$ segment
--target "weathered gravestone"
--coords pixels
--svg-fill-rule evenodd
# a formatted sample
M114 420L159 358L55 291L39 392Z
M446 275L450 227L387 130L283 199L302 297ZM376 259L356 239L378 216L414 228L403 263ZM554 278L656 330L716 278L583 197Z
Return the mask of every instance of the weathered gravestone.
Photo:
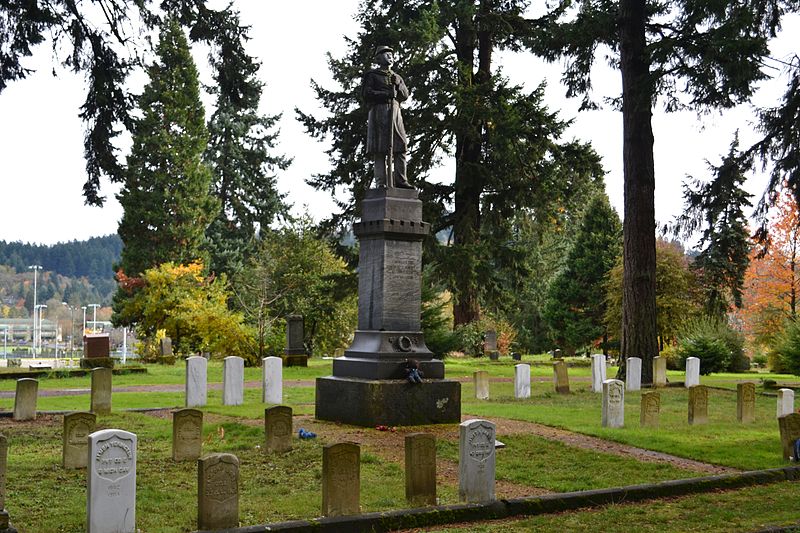
M790 414L794 412L794 399L795 393L793 389L783 388L778 390L777 395L777 418Z
M756 397L755 388L755 384L751 382L745 383L737 383L737 421L744 423L750 423L755 421L755 401Z
M170 337L164 337L160 339L160 353L161 357L173 357L172 341Z
M526 364L515 364L514 388L515 399L525 399L530 397L531 395L530 365Z
M360 514L360 448L356 443L347 442L323 446L322 489L322 515L327 516L338 516Z
M667 383L666 370L666 358L659 356L653 357L653 387L666 387Z
M10 523L10 519L9 514L5 508L6 484L7 459L8 447L8 440L4 435L0 434L0 533L17 533L17 531Z
M286 347L283 362L286 366L307 366L308 356L304 344L304 318L300 315L291 315L286 318Z
M405 436L405 477L406 501L413 506L437 505L436 477L436 452L435 435L427 433L412 433Z
M795 443L800 437L800 413L792 413L778 418L779 428L780 435L784 460L790 460L799 461L795 455L794 451Z
M660 392L651 391L642 393L641 398L640 426L645 427L658 427L659 423L660 407Z
M611 379L603 381L602 414L602 427L620 428L624 426L624 383L620 380Z
M278 357L267 357L262 359L262 400L264 403L279 404L283 403L282 392L282 359Z
M592 383L592 392L598 393L602 393L604 389L603 384L606 380L606 359L604 354L593 354L591 357Z
M214 530L238 527L239 523L239 460L235 455L227 453L214 453L198 459L198 529L205 530Z
M202 442L203 412L199 410L188 408L176 410L172 413L173 421L172 444L172 457L174 461L193 461L198 459L202 453Z
M475 390L475 395L476 399L485 400L489 400L489 377L487 371L475 371L473 374L473 379Z
M694 425L708 423L708 390L706 386L702 385L696 385L689 388L688 423Z
M273 451L282 453L292 450L292 444L293 425L292 416L292 409L287 406L273 406L265 410L264 421L265 419L265 452Z
M112 369L108 368L95 368L91 370L91 396L90 403L92 412L98 415L108 415L111 413L112 397Z
M241 405L243 402L244 376L244 361L241 357L235 356L224 357L223 364L223 405Z
M685 378L684 387L689 388L700 384L699 378L700 366L700 359L696 357L690 357L686 359Z
M642 362L641 358L631 357L626 360L626 391L637 391L641 390L641 380Z
M491 360L499 360L499 353L497 345L497 335L496 331L492 330L487 330L484 335L484 354L488 356Z
M137 436L132 433L117 429L105 429L88 435L89 447L89 461L87 489L87 533L135 533Z
M495 424L489 421L478 419L464 421L460 425L459 456L459 501L469 503L478 503L491 501L495 500Z
M13 416L13 420L22 421L36 419L38 388L38 380L27 378L23 378L16 381L16 390Z
M553 362L554 382L555 391L560 394L570 394L567 364L562 360Z
M186 360L185 395L185 403L186 407L201 407L206 405L207 401L207 359L200 356L190 356Z
M96 425L96 414L88 412L75 412L64 415L63 420L62 449L62 464L64 469L71 469L86 468L88 465L88 436L95 431Z

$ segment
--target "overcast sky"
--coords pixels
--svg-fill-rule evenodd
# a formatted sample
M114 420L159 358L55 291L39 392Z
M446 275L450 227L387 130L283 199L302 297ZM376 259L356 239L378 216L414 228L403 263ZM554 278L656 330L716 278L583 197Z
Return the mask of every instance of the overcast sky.
M83 79L55 66L58 77L53 78L49 45L40 46L28 64L38 71L24 81L12 83L0 96L0 240L49 244L115 233L122 211L114 196L117 188L105 182L102 192L109 198L104 208L83 206L82 186L85 180L82 140L83 127L76 114L85 97ZM359 28L352 19L358 0L294 0L290 2L246 2L238 0L233 3L241 12L243 21L252 27L248 51L262 61L261 78L266 82L261 111L272 114L283 113L279 151L295 159L293 165L279 177L278 186L299 213L306 208L317 220L330 213L334 206L328 194L315 191L303 182L308 176L328 169L325 145L308 138L294 117L295 105L308 112L318 109L310 84L311 77L325 85L332 85L324 57L328 50L338 57L345 51L344 35L354 36ZM715 164L727 150L734 131L739 128L743 146L756 138L751 128L752 110L749 105L738 109L699 118L695 113L656 114L654 121L656 177L656 217L661 223L670 220L682 210L681 185L686 175L708 178L706 158ZM560 80L561 64L546 65L529 54L501 54L497 61L512 80L531 88L546 80L546 104L566 118L576 119L565 137L590 141L603 158L608 194L620 215L622 211L622 114L609 110L577 113L578 101L566 101ZM784 58L795 52L788 36L800 32L798 16L785 21L782 37L773 48L774 57ZM615 95L619 93L619 73L600 66L594 83L600 94ZM765 85L755 101L760 105L775 105L785 86L782 81ZM764 177L756 176L746 186L758 198L765 183ZM199 63L205 60L203 52L195 54ZM442 171L442 179L450 179L451 172Z

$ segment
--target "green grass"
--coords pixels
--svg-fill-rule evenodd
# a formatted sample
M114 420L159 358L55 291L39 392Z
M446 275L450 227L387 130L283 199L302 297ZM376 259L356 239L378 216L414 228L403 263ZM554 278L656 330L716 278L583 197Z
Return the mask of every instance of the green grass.
M446 527L425 529L430 533L492 533L500 530L510 533L582 531L617 533L621 531L663 533L701 532L706 533L727 533L735 531L755 531L771 526L784 526L798 523L797 501L800 496L800 483L784 482L763 486L759 486L721 493L708 493L646 503L609 505L597 509L538 516L524 519L477 523L455 527Z

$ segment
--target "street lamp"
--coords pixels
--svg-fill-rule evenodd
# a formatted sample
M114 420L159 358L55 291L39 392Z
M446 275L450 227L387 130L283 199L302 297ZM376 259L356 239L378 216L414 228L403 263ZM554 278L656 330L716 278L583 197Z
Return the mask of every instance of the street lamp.
M42 309L47 308L47 304L39 304L34 307L34 321L36 321L36 316L38 315L39 326L39 330L38 347L41 348L41 331ZM36 330L34 327L34 350L33 357L36 358L37 354L36 349L37 345L36 340Z
M62 305L67 307L70 311L70 339L69 354L70 352L69 358L74 356L73 350L74 328L74 313L75 307L70 305L65 302L62 302Z
M97 308L100 307L100 304L88 304L88 307L92 307L93 309L93 319L92 323L93 325L92 329L92 333L95 333L96 327L96 318Z
M32 347L34 359L36 356L36 330L37 332L36 321L37 297L37 283L38 271L42 269L42 266L38 265L31 265L27 268L34 270L34 283L33 306L33 324Z

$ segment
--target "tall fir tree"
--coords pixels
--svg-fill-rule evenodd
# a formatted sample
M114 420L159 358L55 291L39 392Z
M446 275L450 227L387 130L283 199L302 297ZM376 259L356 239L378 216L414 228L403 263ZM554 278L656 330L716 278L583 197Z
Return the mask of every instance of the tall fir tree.
M285 215L287 211L283 195L277 191L276 172L287 168L291 162L287 157L272 154L276 146L278 134L275 128L281 115L260 115L258 110L264 84L257 77L260 64L240 47L240 43L248 40L248 28L240 26L237 14L229 16L230 32L237 38L220 44L218 53L211 53L210 59L214 69L214 84L210 89L216 99L215 110L208 124L209 140L204 158L213 172L213 191L220 204L219 213L207 231L210 249L212 271L232 274L240 270L254 249L259 228L266 228L279 216Z
M748 158L738 151L738 134L719 166L708 164L715 178L706 184L696 179L692 184L684 184L685 211L676 221L674 228L676 234L682 232L687 237L702 229L700 241L701 250L692 265L698 274L705 294L704 312L712 318L723 319L731 307L741 308L745 274L749 266L750 238L744 209L752 206L749 199L752 195L745 191L742 187L746 179L745 173L749 168Z
M581 2L562 0L557 7L539 20L538 29L526 45L550 60L566 58L565 80L568 96L584 96L583 107L591 107L592 67L600 49L612 51L612 62L620 71L622 82L621 104L623 131L624 211L623 216L623 317L622 358L639 357L643 359L642 383L652 382L652 358L658 354L656 315L656 238L654 197L655 187L652 116L653 105L661 97L667 110L727 108L747 100L752 95L756 82L766 77L761 67L769 39L774 36L787 2L780 0L765 0L722 2L704 2L636 0L589 0ZM619 375L624 376L625 364L620 367Z
M165 262L185 264L198 260L207 262L205 231L217 213L218 204L211 194L211 172L201 159L208 139L203 106L199 97L199 84L197 70L190 54L186 37L176 21L168 21L162 31L157 48L158 60L147 69L150 79L137 103L143 115L135 123L132 149L127 161L124 185L117 196L124 210L118 232L124 244L118 269L130 278L139 276L146 270Z
M315 85L318 98L331 114L321 120L298 110L300 120L314 137L333 141L329 153L333 170L309 180L315 188L333 191L348 188L352 196L339 204L342 211L333 218L331 226L340 228L356 214L372 175L372 162L365 154L367 111L357 99L362 74L368 70L377 45L395 46L400 58L394 69L402 74L412 94L403 112L409 139L409 169L411 182L421 190L425 220L432 222L433 233L451 229L449 246L441 247L432 239L427 242L427 259L454 296L454 320L456 325L476 321L496 274L521 268L527 251L513 237L515 217L523 211L545 220L582 190L603 182L599 157L584 143L560 140L567 123L542 105L543 87L527 92L501 75L494 58L498 49L518 50L531 27L523 15L526 1L458 0L443 3L433 0L370 0L363 2L356 17L362 27L357 37L348 40L349 50L344 59L329 59L330 70L342 90L334 91ZM451 156L455 164L454 180L443 183L430 178L440 163Z
M598 194L588 206L567 257L565 268L556 276L549 288L543 316L557 345L572 355L576 349L602 338L604 354L608 352L608 331L604 324L606 302L603 293L607 274L614 266L621 252L621 223L617 214L610 204L605 194Z

